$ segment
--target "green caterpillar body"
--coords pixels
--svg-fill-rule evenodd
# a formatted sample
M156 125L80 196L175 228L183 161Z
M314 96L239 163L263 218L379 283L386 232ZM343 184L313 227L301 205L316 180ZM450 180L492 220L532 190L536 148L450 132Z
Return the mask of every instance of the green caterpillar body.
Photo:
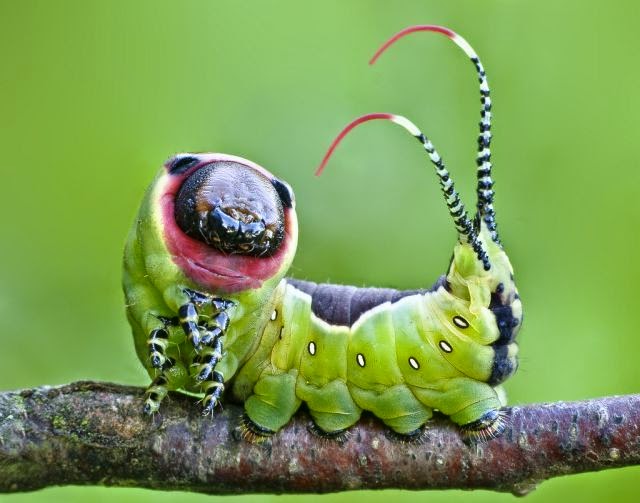
M233 383L231 394L243 403L254 430L262 435L281 429L304 401L318 426L327 433L341 431L355 423L363 410L370 410L398 433L410 434L423 425L437 408L457 423L481 430L496 421L489 433L499 427L500 393L494 388L515 371L517 347L513 340L522 313L507 254L489 239L485 227L481 234L492 262L492 271L485 271L469 243L457 243L447 276L440 279L432 291L403 291L320 285L283 278L294 255L297 233L293 196L290 191L284 216L286 235L277 254L262 258L227 256L205 245L207 255L223 260L235 260L237 269L242 261L268 261L273 275L261 278L254 268L245 267L244 275L220 265L208 284L177 250L171 232L178 232L173 219L175 190L200 169L251 169L266 185L276 178L247 160L219 154L184 154L169 162L148 191L126 245L124 283L129 321L133 328L138 355L155 381L148 391L147 412L154 412L169 388L205 393L205 409L212 410L222 383L211 379L214 371L202 357L216 356L215 371ZM224 350L215 355L212 346L195 347L178 315L183 305L197 304L197 327L201 334L215 326L214 302L222 297L230 303L226 310L230 321L224 333ZM177 172L170 168L186 158L194 163L188 172ZM160 354L160 365L151 364L154 353ZM166 329L167 337L149 335ZM247 187L235 187L241 194Z
M407 291L320 284L284 277L294 257L298 235L294 195L289 185L249 160L223 154L180 154L169 160L148 189L125 246L123 281L127 310L138 355L153 380L147 391L144 410L154 414L170 389L203 394L203 414L213 413L224 393L245 404L245 428L251 438L262 438L281 430L304 401L317 427L326 434L339 434L357 422L363 410L372 412L398 434L413 435L430 419L435 409L449 416L473 440L486 440L500 434L504 428L502 383L517 369L516 335L522 322L522 308L513 277L512 267L496 231L489 158L488 87L477 56L471 58L482 77L483 103L478 163L478 212L472 221L468 216L445 167L430 141L406 118L390 114L369 114L350 123L330 148L322 166L341 138L356 125L373 119L387 119L402 126L421 142L434 166L459 237L448 270L431 289ZM426 26L411 29L444 33L473 55L465 41L445 28Z
M460 425L473 425L487 414L493 418L502 405L495 387L515 371L517 347L512 341L513 332L500 334L495 314L490 310L491 294L500 283L491 286L493 279L471 276L476 282L473 295L465 284L463 298L458 297L451 292L452 279L459 268L469 265L469 250L461 248L456 250L451 272L438 283L433 291L402 291L322 285L286 279L281 282L274 295L278 299L262 333L259 348L237 374L233 391L235 396L244 401L248 418L263 430L276 431L286 424L302 402L306 404L315 423L325 432L342 431L355 423L363 410L371 411L395 431L402 434L412 434L431 418L433 409L438 409ZM521 316L519 301L515 297L509 324ZM363 305L372 305L362 312Z

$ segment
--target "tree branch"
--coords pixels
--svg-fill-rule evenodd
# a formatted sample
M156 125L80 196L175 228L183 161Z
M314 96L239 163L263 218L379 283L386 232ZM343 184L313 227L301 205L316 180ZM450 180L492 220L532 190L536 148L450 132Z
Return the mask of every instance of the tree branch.
M141 413L143 389L104 383L80 382L69 385L0 393L0 492L29 491L52 485L104 485L192 491L215 494L331 492L358 489L387 488L421 489L480 488L526 494L543 480L560 475L640 464L640 395L603 398L580 402L530 405L512 408L504 435L488 443L469 447L461 441L457 428L445 418L435 418L420 443L398 442L377 419L366 416L354 427L351 436L343 443L320 438L308 431L309 417L300 413L285 429L260 445L243 441L238 427L243 409L231 404L213 418L202 418L193 398L173 393L162 405L161 412L151 419Z

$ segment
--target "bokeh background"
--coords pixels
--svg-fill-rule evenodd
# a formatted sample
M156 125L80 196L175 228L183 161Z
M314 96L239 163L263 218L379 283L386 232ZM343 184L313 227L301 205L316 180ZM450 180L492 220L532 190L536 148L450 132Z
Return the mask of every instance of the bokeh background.
M365 64L377 46L397 30L415 23L442 23L462 33L479 52L487 69L494 100L496 206L501 235L514 264L526 312L521 341L521 369L506 385L512 403L581 399L640 391L638 321L640 182L638 139L640 132L639 8L636 1L530 0L442 1L183 1L0 1L0 33L0 175L0 390L91 379L143 385L149 381L135 357L123 311L120 287L121 247L144 189L167 156L177 151L222 151L253 159L291 183L297 194L301 236L292 275L309 280L412 288L430 285L446 268L455 237L432 170L416 142L391 124L373 123L358 130L340 147L323 178L311 176L331 139L347 121L365 112L392 111L410 116L431 137L450 168L469 206L473 206L475 139L479 110L477 85L471 64L453 44L441 36L422 34L404 40L371 69ZM528 501L637 501L639 467L554 479L529 496ZM169 502L179 495L132 489L54 488L31 494L0 496L2 502L101 501ZM421 494L398 491L303 497L303 501L345 502L363 498L369 501L507 501L513 496L455 491ZM293 501L294 496L227 497L232 502ZM184 493L179 501L211 501L215 498Z

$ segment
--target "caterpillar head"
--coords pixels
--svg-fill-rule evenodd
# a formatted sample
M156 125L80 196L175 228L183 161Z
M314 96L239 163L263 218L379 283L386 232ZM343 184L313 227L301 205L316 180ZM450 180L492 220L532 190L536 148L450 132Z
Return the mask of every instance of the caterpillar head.
M262 167L243 158L218 153L212 154L179 154L168 160L152 188L152 211L157 231L172 260L189 280L208 291L230 293L261 286L264 281L282 278L294 257L297 239L297 224L293 191L286 182L278 179Z

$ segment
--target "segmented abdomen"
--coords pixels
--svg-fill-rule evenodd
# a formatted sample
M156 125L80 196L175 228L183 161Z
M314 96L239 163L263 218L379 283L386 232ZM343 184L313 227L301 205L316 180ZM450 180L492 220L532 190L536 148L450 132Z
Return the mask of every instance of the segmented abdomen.
M401 291L386 289L358 289L354 287L317 284L287 279L282 298L265 329L265 334L272 333L276 337L265 337L264 345L274 344L268 353L270 361L257 379L255 395L246 405L249 414L261 415L260 425L276 430L286 418L282 416L272 424L265 424L264 404L281 398L285 387L306 403L317 424L326 431L341 430L356 422L362 409L371 411L396 431L406 434L418 428L430 417L433 407L449 414L460 412L476 401L490 400L490 407L499 407L494 391L486 382L490 375L494 352L491 347L471 341L456 327L453 314L464 310L466 304L447 292L442 278L431 290ZM298 406L292 402L290 413Z

